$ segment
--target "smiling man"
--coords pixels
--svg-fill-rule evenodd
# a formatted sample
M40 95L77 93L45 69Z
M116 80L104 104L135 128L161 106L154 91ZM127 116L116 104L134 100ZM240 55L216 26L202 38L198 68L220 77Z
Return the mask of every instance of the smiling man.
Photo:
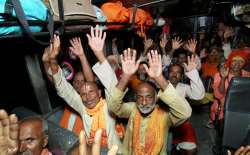
M122 58L122 67L123 73L119 82L111 91L110 97L108 101L108 108L119 117L128 119L128 124L122 148L122 153L128 155L150 155L163 155L167 154L166 144L167 142L166 138L168 135L168 131L171 126L179 125L191 116L191 109L186 100L182 97L180 97L170 82L165 79L162 74L162 66L161 57L155 50L148 54L149 64L148 68L146 64L144 67L149 77L156 81L162 90L157 94L156 90L151 83L145 82L140 83L135 90L136 102L124 103L122 102L128 82L132 75L136 73L140 63L138 59L136 63L136 51L128 49L124 51ZM157 99L159 97L165 105L159 106Z
M96 83L92 82L85 82L81 83L77 89L73 88L71 84L67 81L63 75L62 69L59 66L57 62L57 57L59 53L60 41L59 37L55 35L52 49L49 54L50 60L50 67L52 74L53 81L58 95L64 99L68 105L74 109L81 117L81 119L86 138L89 145L93 145L95 133L98 129L103 129L102 136L101 145L102 149L110 148L114 144L119 146L121 142L115 127L116 120L115 119L108 110L108 108L105 99L101 97L101 92L97 87ZM113 80L107 84L107 82L103 83L107 91L117 80L115 74L110 66L107 62L105 56L104 58L103 50L106 34L97 26L95 29L91 26L91 33L87 35L90 47L93 51L102 55L102 59L102 64L99 63L94 70L95 71L98 69L103 71L99 74L105 75L104 72L112 77L108 81ZM106 64L106 68L103 70L101 66ZM99 61L101 58L98 58Z

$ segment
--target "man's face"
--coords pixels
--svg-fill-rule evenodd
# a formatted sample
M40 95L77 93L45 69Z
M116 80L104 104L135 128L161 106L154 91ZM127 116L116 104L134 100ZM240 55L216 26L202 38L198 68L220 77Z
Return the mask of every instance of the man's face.
M82 72L78 73L77 73L74 78L73 82L73 86L78 93L80 92L80 89L84 82L84 77L82 73Z
M177 85L180 81L182 76L182 71L181 67L176 65L177 66L171 66L169 69L169 80L173 85Z
M181 63L186 63L187 61L187 56L184 54L179 54L178 58L178 62Z
M21 155L23 154L30 155L40 155L42 152L43 148L45 148L48 142L48 137L44 135L43 131L42 130L42 123L41 123L38 121L33 121L31 122L22 122L24 123L20 124L19 141L19 151Z
M235 72L238 72L239 71L244 67L245 61L244 59L238 56L237 56L233 58L231 64L231 70Z
M212 50L209 54L208 59L209 57L210 62L216 62L218 59L219 54L217 50L216 49L212 49Z
M101 96L101 92L100 91L94 83L89 82L85 82L81 87L80 92L81 97L84 104L87 108L91 109L95 107L99 101Z
M137 105L136 103L138 110L139 108L140 113L144 114L142 115L147 115L151 113L154 109L156 104L156 93L153 87L150 85L146 83L143 83L138 86L136 90L136 99Z

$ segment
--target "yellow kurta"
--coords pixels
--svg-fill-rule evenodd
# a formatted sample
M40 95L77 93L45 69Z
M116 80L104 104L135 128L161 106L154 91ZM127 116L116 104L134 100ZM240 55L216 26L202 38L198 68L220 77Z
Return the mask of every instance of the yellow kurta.
M191 108L188 103L183 97L179 96L174 87L169 83L168 87L162 92L161 90L158 94L158 96L166 105L166 107L170 107L166 110L164 111L166 112L161 119L165 120L160 122L165 122L164 126L165 130L164 136L161 138L167 139L169 127L177 125L180 124L190 117L191 115ZM122 153L128 155L133 155L135 154L133 148L133 129L134 119L137 109L136 104L135 102L125 103L122 101L125 94L125 92L120 91L118 88L114 87L111 92L110 96L107 100L109 110L110 110L114 113L119 117L123 118L127 118L129 119L127 128L125 136L122 147ZM142 137L145 137L145 131L147 126L146 122L148 121L143 119L149 119L146 117L142 119L141 128L142 134L141 132ZM167 154L166 149L167 151L167 142L165 139L161 150L160 155L165 155ZM144 143L145 139L141 138L140 142Z

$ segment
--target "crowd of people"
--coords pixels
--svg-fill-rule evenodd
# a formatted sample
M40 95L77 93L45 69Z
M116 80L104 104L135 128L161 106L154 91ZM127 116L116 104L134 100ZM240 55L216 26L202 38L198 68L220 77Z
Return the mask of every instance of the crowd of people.
M212 129L215 119L222 121L224 117L223 110L226 93L231 79L236 76L249 77L250 72L246 71L249 57L250 50L243 44L233 47L231 41L235 36L233 28L220 24L218 33L209 40L205 40L204 33L200 33L198 41L194 38L183 40L175 35L171 40L167 38L167 34L162 34L159 43L148 38L144 38L144 50L138 51L132 48L126 49L122 52L118 51L114 40L112 44L113 55L105 56L104 50L106 34L99 26L91 27L90 33L86 35L88 40L88 44L98 61L92 68L84 51L81 39L77 37L70 39L70 52L81 62L81 70L74 75L72 83L66 78L63 69L59 66L58 58L61 44L59 35L55 35L49 47L45 48L42 59L47 78L55 88L57 93L66 103L62 117L59 122L60 126L78 135L80 144L70 150L68 154L84 155L88 154L99 155L105 149L109 149L108 155L120 154L129 155L163 155L167 154L180 155L197 155L198 145L195 131L189 119L192 113L191 103L195 100L201 104L211 103L210 119L206 125ZM48 134L48 126L45 119L39 116L31 117L19 121L15 115L9 115L2 109L0 115L0 155L28 154L39 155L51 155L47 147L49 139ZM236 151L234 155L243 154L250 154L250 146L243 146ZM172 149L168 151L170 130L173 135L171 143ZM218 109L221 109L217 118ZM229 150L228 154L232 154ZM98 84L101 83L103 87Z

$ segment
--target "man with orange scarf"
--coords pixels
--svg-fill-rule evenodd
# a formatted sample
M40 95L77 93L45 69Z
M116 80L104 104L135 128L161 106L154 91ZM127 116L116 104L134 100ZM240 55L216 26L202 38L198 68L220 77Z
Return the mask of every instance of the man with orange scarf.
M123 99L127 85L131 76L136 72L140 64L140 60L136 61L136 51L128 49L124 51L123 55L121 57L123 74L119 82L111 91L110 97L108 101L108 108L119 117L128 119L128 125L122 147L122 153L128 155L163 155L167 154L166 146L169 127L179 125L189 118L192 110L188 103L183 97L179 96L175 89L170 82L166 80L162 74L162 68L161 55L159 55L157 51L152 51L148 54L149 64L149 68L145 65L146 70L148 75L157 82L161 89L157 96L156 90L152 84L145 82L139 84L136 90L136 102L123 103ZM163 101L162 105L156 103L158 96Z
M53 44L52 45L49 56L50 62L50 66L55 87L59 96L63 98L68 104L70 106L77 112L78 112L82 119L84 131L89 144L93 143L95 132L99 129L103 129L102 136L102 148L110 148L113 144L120 145L120 140L115 130L115 120L110 114L107 107L105 100L101 96L101 92L97 86L94 82L86 82L82 84L79 93L73 88L71 84L67 82L57 62L56 58L59 52L60 40L58 36L54 36ZM91 29L91 34L87 36L92 49L99 52L103 52L103 47L106 34L104 33L97 27L95 32L93 26ZM115 73L109 73L113 75Z

